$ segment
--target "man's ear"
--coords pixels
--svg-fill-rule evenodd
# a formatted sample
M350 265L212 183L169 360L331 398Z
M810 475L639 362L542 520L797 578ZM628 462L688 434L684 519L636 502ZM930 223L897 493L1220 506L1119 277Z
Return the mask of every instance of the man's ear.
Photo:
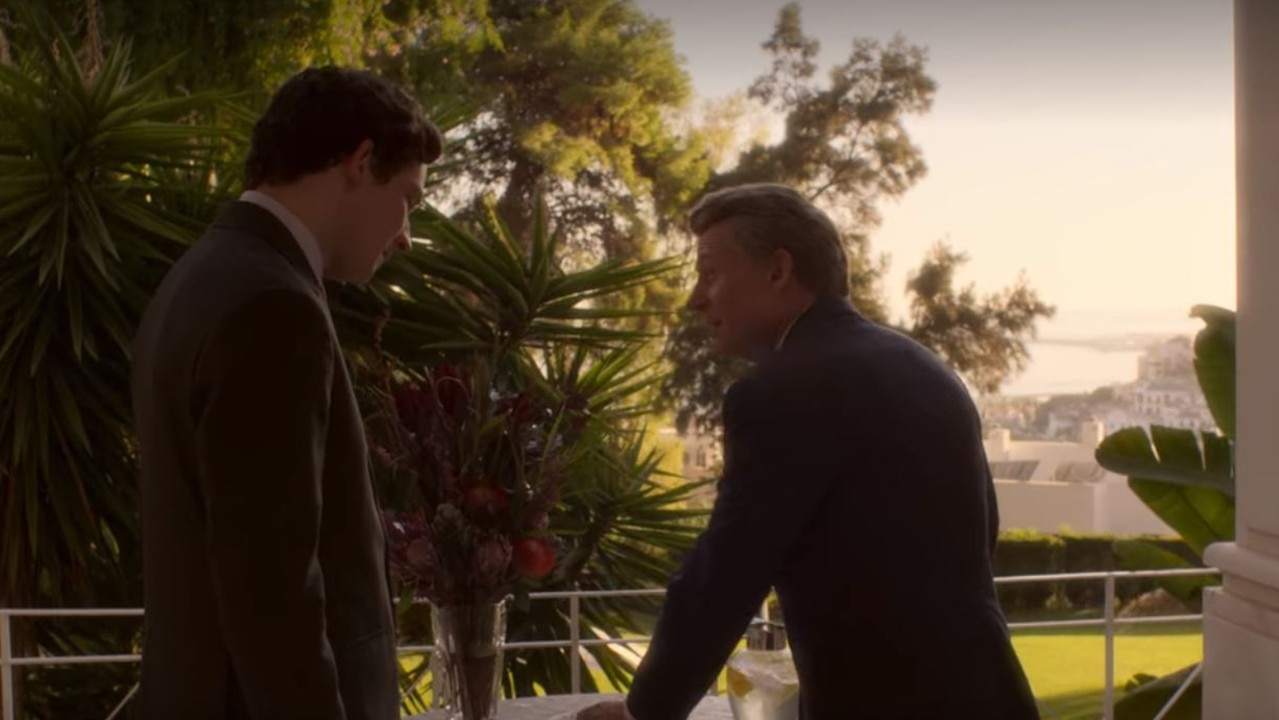
M794 258L787 249L779 248L773 252L768 280L776 287L781 287L789 283L794 278Z
M357 185L363 182L368 182L372 175L372 160L373 142L369 139L365 139L358 145L354 151L338 164L348 184Z

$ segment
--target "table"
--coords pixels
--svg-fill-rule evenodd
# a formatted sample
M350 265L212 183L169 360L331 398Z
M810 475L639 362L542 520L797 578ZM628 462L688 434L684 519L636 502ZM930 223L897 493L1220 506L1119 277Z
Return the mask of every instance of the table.
M570 720L576 712L599 702L610 700L621 700L625 696L614 694L580 694L517 698L502 701L499 706L498 720ZM706 696L690 716L690 720L734 720L726 696ZM422 715L415 716L410 720L442 720L443 714L436 711Z

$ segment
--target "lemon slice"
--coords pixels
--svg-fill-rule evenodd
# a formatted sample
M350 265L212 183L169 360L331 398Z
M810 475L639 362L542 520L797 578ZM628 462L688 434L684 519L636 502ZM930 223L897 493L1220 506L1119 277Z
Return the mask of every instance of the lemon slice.
M731 667L727 669L727 682L729 693L738 697L743 697L753 690L753 684L744 674Z

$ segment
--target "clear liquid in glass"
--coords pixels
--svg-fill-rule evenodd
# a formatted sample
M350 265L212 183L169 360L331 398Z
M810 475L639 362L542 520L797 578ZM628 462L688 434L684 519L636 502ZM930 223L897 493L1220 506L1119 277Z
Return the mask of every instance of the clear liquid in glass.
M759 650L743 649L732 657L727 665L729 703L735 720L798 720L799 706L799 681L789 650Z

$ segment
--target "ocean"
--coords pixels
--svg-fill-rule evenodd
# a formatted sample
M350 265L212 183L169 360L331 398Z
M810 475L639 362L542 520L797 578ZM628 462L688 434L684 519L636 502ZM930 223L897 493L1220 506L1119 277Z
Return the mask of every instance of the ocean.
M1201 321L1189 317L1187 310L1059 310L1057 317L1041 325L1038 340L1028 344L1032 359L1026 371L1004 385L1001 395L1014 396L1060 394L1088 392L1102 386L1136 380L1137 364L1143 346L1160 338L1176 335L1193 336L1203 325Z

